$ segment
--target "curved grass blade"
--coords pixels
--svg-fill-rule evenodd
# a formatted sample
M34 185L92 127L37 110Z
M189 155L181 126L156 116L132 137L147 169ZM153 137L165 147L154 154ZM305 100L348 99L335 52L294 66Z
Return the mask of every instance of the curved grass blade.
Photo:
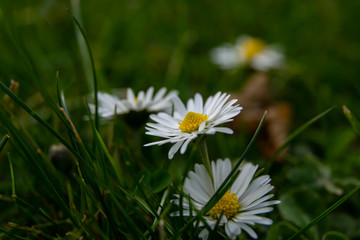
M98 104L98 96L97 91L98 93L98 87L96 73L93 56L92 53L86 34L81 25L75 16L67 9L66 10L72 17L82 36L84 40L89 54L92 71L93 75L94 95L95 115L95 126L98 131L99 129L99 123Z
M289 239L289 240L293 240L298 238L316 224L322 220L326 217L333 211L339 207L341 205L348 199L354 195L360 188L360 185L356 187L351 191L322 213L311 222L305 226L292 236Z
M51 193L52 197L57 200L58 204L62 206L64 211L68 213L69 217L73 217L73 215L71 211L65 203L63 199L45 171L39 159L37 154L28 146L20 132L16 129L12 122L0 108L0 118L2 121L7 127L12 134L13 137L29 160L33 163L33 169L38 172L38 176L42 178L44 182L48 187L49 191L49 195Z
M12 238L12 239L27 240L28 238L29 237L25 237L19 236L13 233L12 232L11 230L7 230L1 227L0 228L0 232L4 232L3 233L7 234L7 236L11 236Z
M2 151L5 146L7 142L10 137L9 135L5 135L0 142L0 153Z
M14 174L13 167L9 151L7 154L7 155L9 162L10 172L12 187L12 196L16 196L15 183L15 179Z
M73 153L76 154L76 151L66 142L64 138L57 133L49 124L45 121L34 111L28 106L18 97L2 82L0 80L0 88L10 97L21 107L27 112L36 120L42 125L53 135Z
M267 172L268 172L274 160L289 144L292 140L300 134L311 125L323 117L335 108L338 106L332 106L323 112L319 114L301 126L290 135L286 140L276 151L271 158L269 162L269 166L267 168Z
M114 201L113 202L119 211L121 215L124 219L125 224L129 227L130 234L131 233L134 237L134 239L146 239L139 229L136 224L130 217L123 207L121 206L117 200L116 200L114 195L110 194L110 198Z
M355 132L359 135L360 135L360 123L359 121L345 105L342 106L342 107L344 114L350 123Z

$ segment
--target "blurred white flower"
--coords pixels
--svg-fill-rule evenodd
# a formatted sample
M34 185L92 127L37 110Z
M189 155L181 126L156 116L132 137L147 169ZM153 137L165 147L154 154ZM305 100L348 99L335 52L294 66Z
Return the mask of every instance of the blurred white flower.
M154 92L154 88L150 87L146 92L140 91L136 97L134 93L129 87L127 90L126 99L119 99L118 97L102 92L98 92L98 100L99 108L98 110L99 114L102 118L109 119L113 118L114 115L119 115L126 114L132 111L137 112L145 111L148 112L171 112L172 106L171 99L178 95L176 91L171 91L166 95L166 88L162 88L153 96ZM89 104L89 108L93 114L95 111L95 104Z
M270 212L274 209L269 206L281 203L277 200L267 201L275 195L269 193L274 187L269 183L272 179L267 175L260 176L252 180L258 167L250 163L246 163L244 166L239 168L240 173L230 188L208 213L204 217L210 228L214 229L217 223L225 228L226 233L229 238L234 239L244 231L248 233L253 239L257 239L257 235L251 227L255 224L271 225L273 220L257 215ZM187 216L196 215L194 208L201 211L232 170L230 159L219 160L212 162L212 170L214 178L214 184L208 173L203 165L195 164L195 172L191 171L185 181L183 189L184 193L188 194L191 202L185 196L182 200L182 215ZM205 227L198 235L204 240L208 238L209 232ZM180 205L180 195L176 194L176 199L172 200L173 204ZM180 216L180 212L178 211L171 214L173 216ZM204 223L200 221L200 227L204 227Z
M221 132L229 134L234 133L231 129L224 127L216 127L216 126L233 120L233 117L239 114L242 108L238 105L232 105L238 100L234 99L227 102L230 96L229 94L218 92L213 96L209 97L203 105L203 97L197 93L193 99L189 99L186 107L178 97L173 97L174 107L174 112L172 116L165 113L152 114L150 117L156 123L147 123L147 130L146 134L165 138L165 140L158 141L146 144L145 146L160 145L167 143L174 143L168 154L169 159L172 159L175 153L180 149L180 153L183 154L186 150L189 143L201 134L214 134L217 132Z
M226 44L211 50L210 55L212 62L216 64L221 68L226 70L233 69L245 65L249 65L256 70L263 71L267 71L271 69L277 69L281 68L284 64L284 56L279 46L271 45L267 45L259 39L245 35L238 38L235 44Z

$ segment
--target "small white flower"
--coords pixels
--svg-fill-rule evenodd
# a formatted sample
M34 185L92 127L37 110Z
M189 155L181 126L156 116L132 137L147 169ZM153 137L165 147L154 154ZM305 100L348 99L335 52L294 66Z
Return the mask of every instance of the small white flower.
M249 65L253 68L260 71L266 71L270 69L277 69L281 68L284 64L284 56L281 50L278 46L272 45L267 46L259 39L248 36L242 36L237 39L236 44L226 44L221 46L214 49L210 52L210 56L213 63L217 64L221 68L226 70L233 69L245 65Z
M197 93L193 99L189 99L186 107L178 97L173 98L174 106L174 112L172 116L165 113L161 113L150 115L150 118L157 123L147 123L147 130L146 134L165 138L165 140L158 141L146 144L145 146L156 145L161 145L167 143L174 143L168 154L169 159L172 159L175 153L180 149L180 153L183 154L186 150L189 143L201 134L214 134L217 132L221 132L229 134L234 133L231 129L224 127L216 127L216 126L233 120L232 118L240 113L242 108L238 105L232 105L238 100L234 99L227 102L230 96L229 94L218 92L213 96L209 97L203 105L203 97Z
M244 231L248 233L253 239L257 239L257 235L251 227L255 224L271 225L273 220L257 215L270 212L274 209L270 205L280 204L278 200L269 201L274 195L269 193L274 187L269 183L272 179L267 175L260 176L252 180L258 167L250 163L246 163L243 167L239 168L240 173L229 190L204 217L209 226L214 229L218 221L220 226L224 226L226 234L229 238L234 239ZM210 176L203 165L195 164L195 172L191 171L185 181L183 189L184 192L190 196L191 204L185 196L182 200L182 212L183 216L197 215L195 210L190 211L191 206L201 211L232 170L230 159L219 160L212 162L212 170L214 177L214 183L212 183ZM199 237L204 240L208 238L209 232L206 228L199 233ZM171 201L177 205L180 205L180 195L176 194L177 199ZM173 216L180 216L180 212L178 211L171 214ZM200 228L205 225L200 221ZM219 216L223 217L219 221Z
M165 95L166 91L166 88L162 88L153 96L154 92L154 88L150 87L146 92L140 91L136 97L134 93L129 87L127 90L126 99L119 99L118 97L102 92L98 92L98 101L99 107L98 112L101 117L107 119L113 118L114 115L119 115L126 114L132 111L139 112L143 111L152 112L170 112L172 107L171 99L177 95L177 91L171 91ZM89 108L93 114L95 111L95 104L89 104Z

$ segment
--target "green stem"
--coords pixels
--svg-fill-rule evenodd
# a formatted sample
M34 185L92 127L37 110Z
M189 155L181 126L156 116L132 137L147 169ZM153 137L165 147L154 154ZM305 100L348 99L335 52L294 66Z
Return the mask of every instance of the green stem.
M208 153L206 142L206 137L203 137L199 143L200 147L201 154L204 165L211 179L213 184L214 184L214 179L209 158Z

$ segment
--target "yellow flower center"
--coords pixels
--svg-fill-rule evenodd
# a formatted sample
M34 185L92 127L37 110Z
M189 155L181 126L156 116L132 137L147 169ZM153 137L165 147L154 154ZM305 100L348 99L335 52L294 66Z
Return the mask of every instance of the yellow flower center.
M185 132L190 133L197 130L202 122L208 119L207 114L204 115L199 113L192 112L188 112L185 117L180 123L179 121L179 127L182 132Z
M255 56L255 55L259 53L265 48L265 44L259 39L255 38L249 38L242 43L242 48L244 49L245 53L245 58L248 60Z
M240 207L238 200L234 193L230 193L230 191L229 191L224 194L224 195L209 212L210 216L216 219L221 214L227 217L227 219L228 219L235 215L238 211Z

